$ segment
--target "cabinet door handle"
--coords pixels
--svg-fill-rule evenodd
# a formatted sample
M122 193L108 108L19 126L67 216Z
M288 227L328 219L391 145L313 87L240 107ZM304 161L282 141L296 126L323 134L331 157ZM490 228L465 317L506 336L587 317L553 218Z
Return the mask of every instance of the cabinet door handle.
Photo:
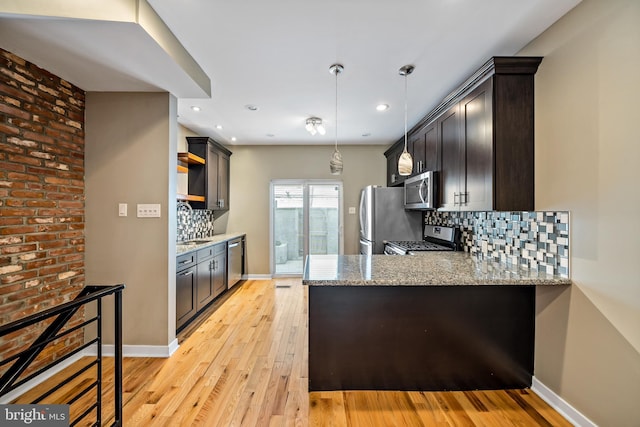
M187 264L192 262L192 260L183 260L185 261L181 261L180 264Z
M193 271L188 271L184 273L183 272L182 276L188 276L193 274Z

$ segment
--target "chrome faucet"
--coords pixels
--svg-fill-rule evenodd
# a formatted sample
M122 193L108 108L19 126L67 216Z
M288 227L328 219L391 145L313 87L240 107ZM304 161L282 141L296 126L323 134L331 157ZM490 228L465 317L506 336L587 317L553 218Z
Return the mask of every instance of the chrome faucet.
M188 202L182 201L178 201L177 204L177 210L180 211L182 210L187 211L190 213L192 213L192 208Z

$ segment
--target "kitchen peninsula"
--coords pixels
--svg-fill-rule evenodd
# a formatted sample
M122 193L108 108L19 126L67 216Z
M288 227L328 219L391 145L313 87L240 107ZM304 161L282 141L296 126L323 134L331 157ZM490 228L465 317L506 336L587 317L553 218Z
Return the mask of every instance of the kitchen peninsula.
M571 283L568 278L481 260L464 252L429 252L414 256L309 255L306 262L303 283L309 286L309 390L462 390L519 388L530 387L533 373L535 320L535 287L566 285Z

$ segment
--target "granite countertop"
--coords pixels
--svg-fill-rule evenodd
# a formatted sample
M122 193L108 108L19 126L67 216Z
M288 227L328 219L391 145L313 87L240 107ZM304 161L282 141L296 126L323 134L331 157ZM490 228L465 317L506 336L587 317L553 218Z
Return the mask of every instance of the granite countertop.
M309 255L306 260L303 281L303 285L320 286L374 286L378 285L395 286L404 286L471 285L568 285L572 283L569 278L479 259L472 255L462 252L425 252L418 255L395 256L381 255L366 256L360 255Z
M176 245L176 254L179 255L205 248L206 247L220 243L231 240L235 238L245 236L247 233L242 233L228 233L211 236L212 237L193 239L203 243L191 244L187 245L178 243Z

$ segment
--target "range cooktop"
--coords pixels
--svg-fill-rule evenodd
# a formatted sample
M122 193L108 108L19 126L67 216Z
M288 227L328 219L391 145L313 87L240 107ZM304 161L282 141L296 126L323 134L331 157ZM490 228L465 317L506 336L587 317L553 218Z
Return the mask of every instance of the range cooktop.
M387 241L385 247L385 254L394 255L403 255L410 254L414 252L433 251L452 251L457 249L457 230L452 227L426 225L424 232L425 240L419 241Z

